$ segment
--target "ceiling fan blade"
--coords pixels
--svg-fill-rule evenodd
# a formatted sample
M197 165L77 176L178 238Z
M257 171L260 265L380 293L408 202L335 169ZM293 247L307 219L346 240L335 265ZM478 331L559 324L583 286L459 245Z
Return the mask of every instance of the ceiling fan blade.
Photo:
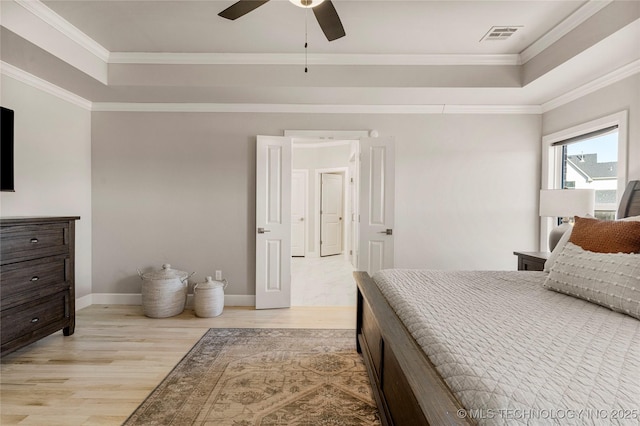
M218 14L220 16L227 19L231 20L235 20L252 11L270 0L240 0Z
M329 41L333 41L346 35L345 31L335 8L331 0L326 0L312 9L321 28Z

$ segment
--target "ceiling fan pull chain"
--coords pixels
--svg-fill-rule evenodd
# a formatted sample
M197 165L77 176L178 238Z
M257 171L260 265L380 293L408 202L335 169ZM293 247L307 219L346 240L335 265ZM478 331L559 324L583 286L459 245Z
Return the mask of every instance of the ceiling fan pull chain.
M310 9L305 9L305 42L304 46L305 50L305 73L309 72L308 71L308 60L307 56L308 48L308 30L307 32L308 10Z

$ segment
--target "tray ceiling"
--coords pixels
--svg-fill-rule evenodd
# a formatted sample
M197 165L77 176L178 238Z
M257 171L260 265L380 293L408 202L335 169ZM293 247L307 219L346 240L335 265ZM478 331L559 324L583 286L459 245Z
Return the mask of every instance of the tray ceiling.
M123 108L122 104L161 104L208 105L210 109L222 104L271 105L303 105L382 106L391 106L399 111L431 111L445 105L508 107L516 111L536 111L563 96L567 97L584 87L639 72L640 2L580 1L389 1L333 0L348 35L329 43L311 13L284 0L273 0L234 22L216 16L234 1L169 1L75 0L71 1L1 0L3 74L46 82L83 100L96 109ZM512 36L500 41L480 41L494 26L518 27ZM304 50L306 19L309 48ZM309 73L304 73L305 62L309 64Z

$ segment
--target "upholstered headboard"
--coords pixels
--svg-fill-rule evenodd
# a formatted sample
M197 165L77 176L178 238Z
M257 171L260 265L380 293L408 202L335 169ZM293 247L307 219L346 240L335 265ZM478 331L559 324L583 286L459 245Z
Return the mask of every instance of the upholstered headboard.
M632 216L640 216L640 180L635 180L628 183L624 193L621 200L617 214L617 218L622 218Z

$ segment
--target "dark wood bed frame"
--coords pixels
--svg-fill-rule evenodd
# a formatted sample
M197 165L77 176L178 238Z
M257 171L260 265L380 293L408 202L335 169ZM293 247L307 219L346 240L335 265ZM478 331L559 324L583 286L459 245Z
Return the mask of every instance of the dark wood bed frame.
M358 271L353 273L358 287L357 302L356 342L358 351L362 354L373 388L376 401L381 414L383 424L400 426L429 425L470 425L475 423L467 417L467 412L449 389L432 364L388 303L368 273ZM618 218L640 215L640 181L630 181L627 186L618 209Z

